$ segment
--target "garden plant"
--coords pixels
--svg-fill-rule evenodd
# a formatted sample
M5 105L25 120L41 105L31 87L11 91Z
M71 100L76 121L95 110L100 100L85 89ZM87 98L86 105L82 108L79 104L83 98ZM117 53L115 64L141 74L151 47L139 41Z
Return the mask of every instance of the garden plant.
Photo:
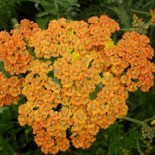
M154 41L152 41L155 22L155 10L150 9L148 13L150 18L145 21L134 13L132 17L132 23L126 12L121 8L126 16L129 20L120 22L107 15L98 14L98 16L91 15L87 20L79 20L77 14L80 4L75 0L66 2L65 8L59 1L52 1L56 3L50 3L56 9L52 12L43 1L32 0L31 3L35 3L36 10L41 12L36 14L35 22L27 19L23 19L18 23L16 19L12 19L13 28L5 27L5 24L1 26L10 31L2 30L0 33L0 153L6 155L27 155L34 154L39 155L46 154L99 155L133 155L137 154L144 155L155 155L155 88L154 84L155 78ZM122 20L117 7L112 8ZM115 1L106 3L99 1L102 9L103 4L116 3ZM146 14L146 12L139 11L138 13ZM47 18L39 20L46 15ZM61 18L63 13L65 18ZM134 8L132 11L137 12ZM120 27L124 24L124 28ZM17 4L20 5L20 0ZM123 1L118 2L123 4Z

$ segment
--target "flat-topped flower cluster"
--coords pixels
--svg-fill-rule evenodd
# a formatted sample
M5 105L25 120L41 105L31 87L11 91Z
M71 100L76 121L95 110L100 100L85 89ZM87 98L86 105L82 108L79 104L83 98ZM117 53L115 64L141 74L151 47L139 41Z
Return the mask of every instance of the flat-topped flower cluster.
M128 108L125 102L128 97L128 92L133 92L140 88L144 92L149 90L154 84L154 79L155 65L151 60L154 55L154 51L151 47L149 38L145 35L141 35L134 31L125 33L121 39L115 45L111 37L112 34L120 29L118 23L107 16L101 16L100 18L96 17L91 17L88 22L80 21L68 21L64 19L52 20L49 24L47 29L43 30L36 24L28 20L22 20L20 24L13 30L9 33L5 31L0 32L0 59L4 64L4 69L11 75L7 78L1 71L0 76L0 106L17 103L19 95L23 95L27 101L23 104L19 106L19 115L18 120L21 126L28 125L32 126L35 142L45 154L55 154L60 151L66 151L72 145L77 148L81 148L85 149L90 147L95 140L95 137L100 128L107 129L117 118L121 118L127 114ZM99 91L96 87L100 87Z

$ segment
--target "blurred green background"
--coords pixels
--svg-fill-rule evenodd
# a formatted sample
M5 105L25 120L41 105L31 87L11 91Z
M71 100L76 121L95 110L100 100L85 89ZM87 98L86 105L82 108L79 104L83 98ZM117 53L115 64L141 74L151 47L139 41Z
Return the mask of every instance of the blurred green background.
M123 33L134 29L133 28L142 34L146 34L150 38L152 47L155 49L155 26L150 23L151 16L149 11L155 9L155 0L84 0L0 0L0 30L5 30L10 31L16 23L25 18L32 20L39 24L41 28L45 29L47 26L50 20L63 17L69 20L83 20L87 21L88 18L92 16L99 16L105 14L116 20L120 24L121 30L112 36L116 43ZM123 120L118 120L106 130L101 130L97 136L96 142L87 150L76 149L72 146L68 152L60 153L58 155L155 155L155 126L151 125L150 121L146 124L142 126L132 122L121 119ZM25 102L25 100L21 95L18 105L12 105L8 107L4 107L0 108L0 155L42 155L41 151L35 144L33 140L32 130L29 126L20 127L17 120L18 114L18 109L19 105ZM138 91L135 93L130 93L129 99L127 101L129 108L128 116L138 120L145 120L155 115L155 86L149 92L145 93ZM138 18L142 18L142 22L136 27L133 23L135 14Z

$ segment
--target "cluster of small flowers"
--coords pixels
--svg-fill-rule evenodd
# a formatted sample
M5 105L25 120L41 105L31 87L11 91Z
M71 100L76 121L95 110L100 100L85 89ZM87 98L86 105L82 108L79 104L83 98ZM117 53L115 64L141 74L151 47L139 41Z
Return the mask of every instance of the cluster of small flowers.
M150 20L153 25L155 25L155 10L150 10L151 20Z
M11 103L17 104L18 98L18 97L21 93L22 89L22 83L23 79L22 78L20 79L19 80L17 76L11 76L10 78L6 78L4 74L0 72L0 107L4 105L8 105L13 104Z
M2 31L0 34L0 61L2 61L4 62L4 66L5 70L9 72L12 75L16 74L19 75L20 73L24 73L26 72L29 65L32 61L32 57L29 53L27 48L26 47L26 43L23 39L23 34L17 31L12 31L10 35L8 32Z
M123 37L117 44L112 46L105 50L106 56L107 54L109 58L111 63L111 72L116 76L120 78L122 83L127 89L129 91L136 91L139 87L143 92L147 91L153 86L154 82L154 77L153 73L155 72L155 67L154 63L150 61L153 57L154 55L154 51L150 45L149 44L149 39L147 36L138 34L138 33L134 31L132 32L126 32L123 36Z
M70 148L71 143L77 148L87 149L95 141L95 137L100 128L108 128L117 118L121 118L127 114L128 108L125 102L128 97L128 91L135 91L139 88L143 91L148 91L153 84L153 72L155 72L155 65L151 62L154 52L149 44L149 40L145 35L141 35L136 32L128 32L124 34L122 39L115 45L110 37L115 31L119 30L119 25L113 20L106 16L96 17L89 18L88 23L82 21L67 21L64 19L50 21L48 29L42 30L34 23L27 20L23 20L17 29L13 30L10 34L4 31L0 33L0 49L2 49L0 60L4 62L5 70L9 72L13 77L21 74L25 77L22 80L22 89L20 93L27 98L27 102L19 106L19 115L18 119L21 126L28 124L33 128L34 139L37 144L45 154L51 153L55 154L60 151L65 151ZM92 99L91 94L95 94L97 85L101 86L100 90ZM29 49L34 49L35 58L30 54ZM9 80L1 74L4 80ZM0 81L0 87L4 83ZM19 41L15 44L15 39ZM5 85L3 88L8 89Z
M142 133L142 138L144 139L148 139L152 140L154 137L154 133L153 128L149 126L146 124L145 123L142 127L141 131Z

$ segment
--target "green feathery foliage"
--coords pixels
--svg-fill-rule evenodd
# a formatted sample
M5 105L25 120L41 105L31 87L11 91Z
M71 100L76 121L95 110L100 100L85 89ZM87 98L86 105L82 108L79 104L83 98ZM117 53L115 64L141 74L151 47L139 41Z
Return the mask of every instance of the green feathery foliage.
M11 22L10 22L12 18L18 18L19 14L18 13L18 9L20 5L22 0L0 0L0 21L1 21L0 25L0 29L10 29L12 27Z

